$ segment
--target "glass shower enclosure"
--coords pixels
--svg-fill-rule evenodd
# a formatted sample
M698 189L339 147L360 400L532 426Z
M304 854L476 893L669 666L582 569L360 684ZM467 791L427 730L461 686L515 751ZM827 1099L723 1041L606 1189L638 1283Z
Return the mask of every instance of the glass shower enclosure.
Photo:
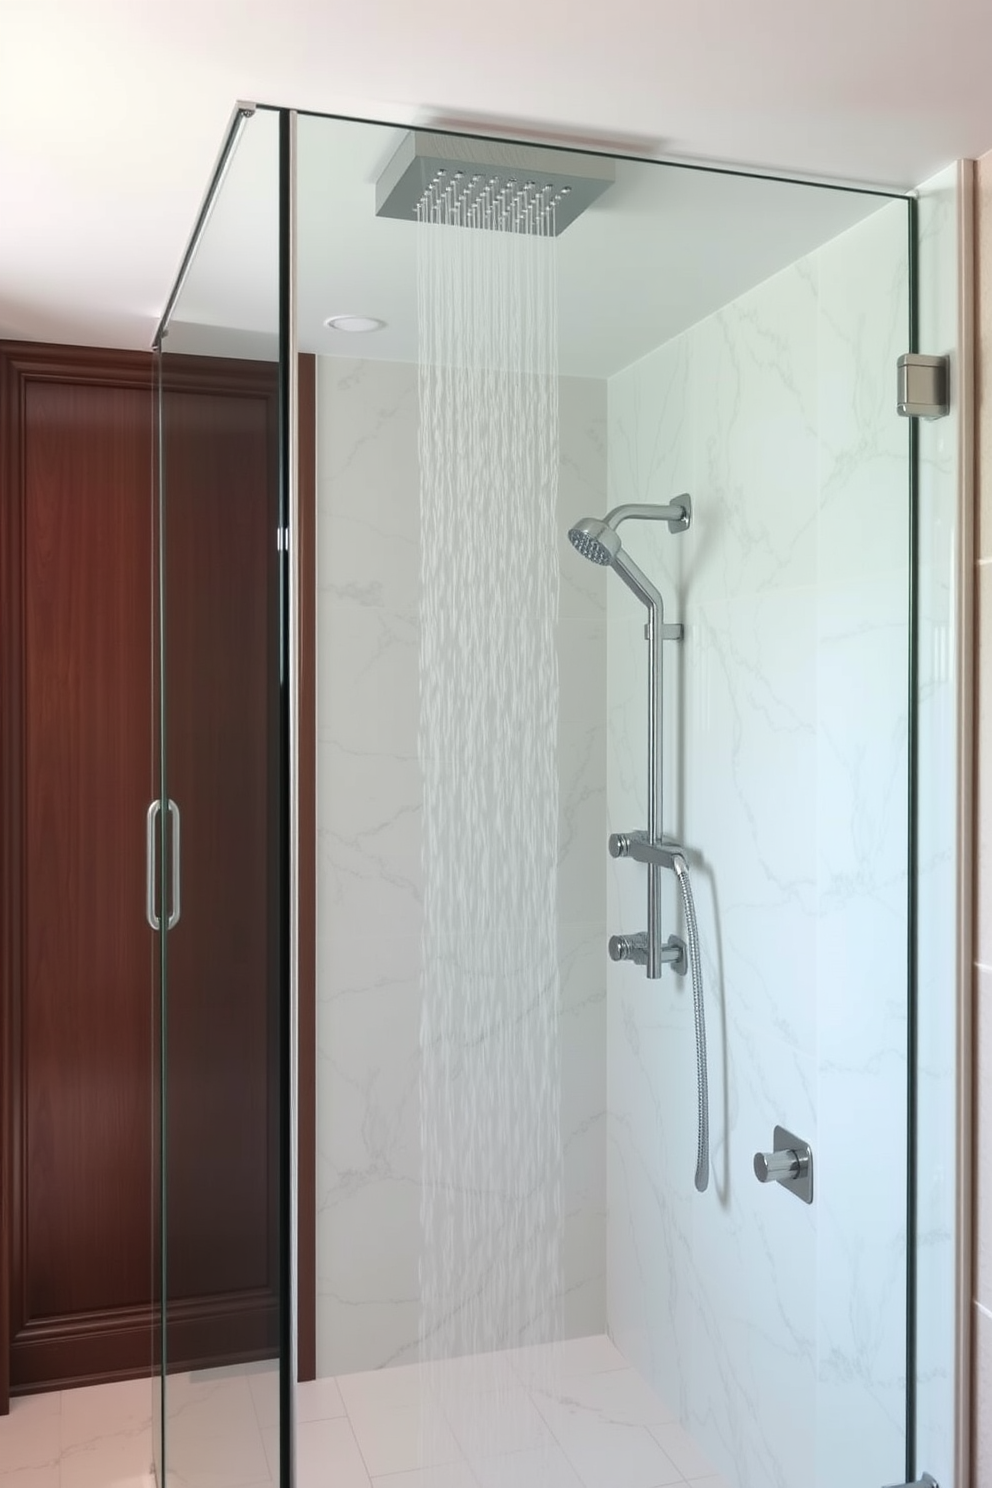
M161 787L156 841L163 901L162 1481L319 1484L330 1479L423 1488L645 1488L696 1480L742 1487L904 1483L918 1476L916 1307L916 812L919 533L913 432L895 413L895 360L914 344L915 203L901 195L246 105L233 125L160 339Z

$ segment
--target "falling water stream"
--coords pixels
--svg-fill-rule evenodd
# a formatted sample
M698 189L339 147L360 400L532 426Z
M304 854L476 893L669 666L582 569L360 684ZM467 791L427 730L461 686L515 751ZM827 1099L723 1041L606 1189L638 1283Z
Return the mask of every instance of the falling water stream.
M456 1421L460 1443L471 1459L505 1450L508 1423L494 1401L515 1382L500 1351L559 1339L562 1290L562 1176L556 876L558 823L556 616L558 593L556 505L559 459L555 242L543 218L501 214L492 226L467 227L439 198L422 210L419 234L421 606L419 751L424 774L421 1137L422 1141L421 1356L432 1367L444 1430ZM461 1393L470 1377L472 1394L487 1393L494 1409L477 1410ZM477 1355L470 1373L438 1364Z

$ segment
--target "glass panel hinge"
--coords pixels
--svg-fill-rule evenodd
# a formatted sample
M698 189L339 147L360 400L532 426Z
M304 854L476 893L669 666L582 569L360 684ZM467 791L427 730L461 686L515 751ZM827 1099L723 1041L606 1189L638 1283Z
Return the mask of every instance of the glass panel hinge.
M897 411L900 416L927 419L938 419L949 413L949 358L945 356L931 356L914 353L908 353L899 357L897 363Z

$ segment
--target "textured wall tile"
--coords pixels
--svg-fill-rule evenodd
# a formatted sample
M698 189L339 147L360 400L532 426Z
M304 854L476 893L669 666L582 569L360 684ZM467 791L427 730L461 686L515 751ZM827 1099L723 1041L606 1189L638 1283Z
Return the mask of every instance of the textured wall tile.
M318 373L318 1026L318 1365L322 1374L373 1368L414 1358L420 1310L420 982L422 783L418 754L420 561L417 368L404 364L323 358ZM569 1334L598 1333L605 1325L605 666L605 573L576 555L565 534L576 517L606 510L605 384L564 378L559 388L561 425L559 685L559 931L562 984L561 1034L564 1183L564 1317Z

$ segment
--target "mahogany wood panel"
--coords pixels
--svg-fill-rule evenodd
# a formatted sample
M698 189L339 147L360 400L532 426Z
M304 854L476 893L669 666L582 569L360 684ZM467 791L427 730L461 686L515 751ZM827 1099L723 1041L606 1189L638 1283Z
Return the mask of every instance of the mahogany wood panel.
M152 948L135 861L143 861L144 818L151 787L151 396L148 358L92 356L86 369L77 353L58 364L59 348L21 349L3 359L5 450L3 491L4 603L2 739L4 800L5 1085L5 1238L10 1280L6 1311L12 1388L16 1390L82 1376L147 1371L154 1359L150 1311L154 1172Z
M276 403L275 367L234 373L229 367L194 386L167 386L164 400L167 791L181 812L182 914L167 940L166 1173L170 1362L186 1363L171 1332L176 1303L231 1292L268 1296L269 1306L255 1309L254 1350L271 1353L278 1345L278 1067L274 1057L279 995L278 884L283 852L278 806L279 730ZM230 1331L234 1314L218 1313L209 1356L221 1360L238 1347Z
M0 351L4 452L0 484L0 780L2 816L0 1075L3 1079L0 1306L19 1336L12 1349L15 1391L147 1372L153 1360L157 1293L154 1277L154 937L144 922L144 814L153 793L151 493L152 361L146 355L6 344ZM169 792L183 810L183 912L169 940L169 1345L174 1367L247 1359L274 1350L277 1298L277 880L285 850L278 815L275 522L275 372L265 365L166 357ZM301 1050L301 1150L313 1153L312 1047ZM312 1163L301 1164L301 1279L314 1204ZM114 698L116 683L133 692L130 713ZM0 1348L0 1411L4 1403L6 1354ZM44 893L31 884L39 873L56 879ZM124 487L140 495L121 517ZM304 901L307 839L299 860Z

